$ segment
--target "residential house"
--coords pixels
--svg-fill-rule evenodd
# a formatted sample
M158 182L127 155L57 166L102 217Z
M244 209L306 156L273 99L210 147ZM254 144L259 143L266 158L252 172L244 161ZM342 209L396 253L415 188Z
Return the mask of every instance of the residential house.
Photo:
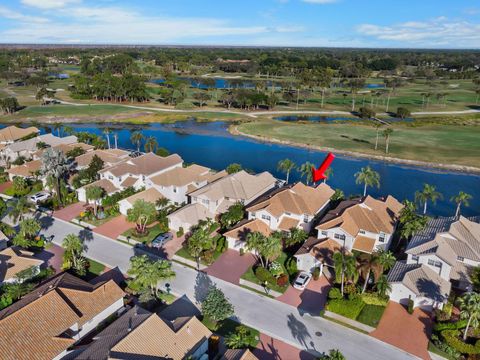
M75 357L76 360L137 359L168 359L172 360L199 359L208 352L208 341L212 333L194 316L179 317L171 321L158 314L150 312L138 306L132 308L95 337L94 341Z
M155 204L160 199L165 197L155 188L150 188L145 190L144 190L133 195L127 198L123 199L118 202L120 211L123 215L127 215L129 209L131 209L137 200L143 200Z
M11 247L0 251L0 283L13 283L18 282L18 275L29 269L29 275L34 276L40 271L40 267L45 261L33 257L34 253L15 247Z
M452 287L461 291L471 291L470 272L480 265L480 216L468 218L462 216L457 219L453 217L445 217L430 220L425 230L415 235L409 243L406 252L408 260L396 265L398 272L388 276L392 284L391 298L395 301L406 303L410 297L418 306L441 307L447 300L448 294L441 299L437 296L441 289L447 289L443 282L448 282ZM404 288L408 288L409 281L406 269L420 269L429 275L428 278L419 278L418 282L429 283L430 292L421 294L405 292ZM401 279L399 273L405 276ZM398 269L403 269L403 273ZM436 276L431 276L432 272ZM398 284L394 286L396 280Z
M89 187L97 186L103 188L105 192L105 195L111 195L122 190L121 188L116 186L113 182L107 179L103 178L101 179L96 181L92 183L86 185L80 188L76 189L77 195L78 200L84 202L88 202L86 191Z
M76 149L74 148L79 148L85 151L86 152L90 152L94 150L94 146L87 144L79 142L77 143L63 143L50 147L61 152L66 155L69 151ZM32 155L33 159L40 159L42 155L48 148L43 148L38 150Z
M176 167L173 169L152 177L146 180L146 184L147 188L154 187L168 199L173 203L177 205L182 204L186 204L188 201L187 195L192 192L228 174L224 171L217 173L208 168L194 164L187 167Z
M0 130L0 148L5 145L10 144L29 136L33 134L37 134L41 131L38 128L34 127L21 128L16 126L8 126Z
M389 196L385 199L377 200L370 196L359 199L349 200L342 201L335 209L329 211L322 219L320 223L316 228L318 231L318 238L323 239L330 238L335 240L342 246L349 251L355 250L367 253L371 253L379 250L388 250L394 233L398 223L398 218L403 205L393 197Z
M297 269L301 271L312 272L317 268L320 268L320 273L325 275L330 278L334 276L334 266L333 255L337 252L344 251L346 255L350 253L345 249L336 241L330 238L320 239L314 237L310 237L305 242L297 251L294 256L297 262Z
M224 233L224 237L226 238L229 248L236 250L245 249L246 247L247 236L252 233L256 232L260 233L266 237L270 236L272 231L267 224L263 221L259 219L255 219L251 220L243 221L234 228Z
M129 158L129 152L124 150L116 149L108 149L100 150L101 149L87 152L86 153L76 157L74 161L77 169L79 170L87 168L90 164L92 160L95 155L99 157L104 163L104 168L111 167L120 163L124 161Z
M112 280L101 282L93 285L67 273L60 273L35 289L10 306L0 311L0 333L2 334L0 344L0 351L2 359L9 360L43 360L60 359L69 353L69 348L84 337L113 314L123 308L124 291Z
M187 231L198 224L202 220L215 219L215 214L211 213L208 208L199 203L192 203L194 204L189 204L172 213L167 216L169 223L169 227L171 230L178 231L181 229Z
M251 175L244 171L243 171L223 177L189 194L191 205L185 207L172 214L169 215L169 223L171 228L177 230L181 227L186 230L200 221L209 218L214 218L218 215L227 211L229 207L238 202L247 205L251 203L260 196L278 186L279 181L273 177L270 173L265 172L255 175ZM184 211L197 216L185 222L182 219L186 218Z
M258 358L248 349L228 349L223 355L221 359L222 360L258 360Z
M254 204L247 207L248 219L259 219L267 224L272 231L282 231L287 232L292 228L300 228L309 233L311 229L314 219L322 214L327 208L331 197L335 192L331 187L323 183L315 187L310 187L300 182L290 186L282 188L275 192L259 199Z
M17 166L13 166L6 171L8 175L11 182L16 176L21 177L26 179L33 178L37 178L41 169L42 165L42 160L33 160Z
M148 153L137 157L128 159L110 167L105 168L100 171L100 178L109 180L118 188L125 188L132 186L138 189L145 187L147 179L178 167L182 167L183 161L179 155L173 154L166 157L161 157L152 153Z

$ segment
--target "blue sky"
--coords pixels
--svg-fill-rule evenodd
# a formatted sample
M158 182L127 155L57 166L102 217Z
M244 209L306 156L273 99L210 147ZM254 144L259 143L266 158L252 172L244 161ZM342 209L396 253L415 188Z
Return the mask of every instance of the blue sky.
M0 43L74 43L97 44L101 43L128 44L238 45L279 46L375 47L480 48L480 0L474 0L234 0L145 0L141 1L125 0L0 0Z

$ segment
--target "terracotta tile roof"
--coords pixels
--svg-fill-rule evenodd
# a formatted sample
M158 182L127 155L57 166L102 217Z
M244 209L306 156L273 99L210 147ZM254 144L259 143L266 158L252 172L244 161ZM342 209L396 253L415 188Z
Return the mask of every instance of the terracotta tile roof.
M288 216L284 216L277 227L281 230L288 231L293 228L297 228L298 224L299 224L300 220L296 219L293 218Z
M397 222L400 211L404 206L394 198L389 196L384 201L375 199L369 196L361 200L343 202L335 209L329 211L320 224L315 229L324 230L339 226L349 234L354 237L359 233L359 229L374 233L383 232L389 234L393 233Z
M353 244L352 249L367 253L372 253L374 248L375 243L376 239L368 237L358 235L360 236L357 236Z
M11 168L7 170L8 173L14 176L29 177L36 173L38 171L40 171L42 164L42 160L34 160L25 163L22 165L16 166Z
M222 360L258 360L258 358L248 349L228 349L224 354L221 359Z
M193 197L204 197L213 201L221 199L225 197L230 198L233 202L241 200L252 200L252 198L257 197L275 185L277 180L269 173L265 172L255 175L251 175L244 171L240 171L240 172L224 177L197 190L190 194Z
M33 257L34 253L29 251L23 250L17 247L10 247L0 252L0 283L6 280L14 278L18 273L31 267L36 266L40 266L44 261Z
M293 186L285 188L281 191L274 194L265 200L257 203L246 210L250 212L254 212L262 209L267 211L277 218L286 212L301 215L305 214L314 215L329 202L330 198L335 192L327 184L321 184L315 188L313 187L307 186L302 183L298 183Z
M156 314L152 314L151 316L134 329L124 338L113 347L110 353L110 359L144 359L148 357L154 358L176 360L183 360L193 353L203 342L208 341L212 333L195 317L187 318L178 318L173 322L169 322L161 318Z
M350 253L344 249L338 242L332 239L327 239L313 246L309 253L314 257L320 261L332 267L334 263L333 260L333 253L344 251L346 253Z
M106 179L101 179L89 184L82 187L86 189L93 186L98 186L104 189L107 194L111 194L121 190L114 185L110 180Z
M182 164L183 162L182 158L177 154L173 154L166 157L161 157L152 153L148 153L141 156L126 161L102 170L101 173L109 172L116 176L121 176L126 174L141 175L148 176L174 166Z
M206 207L198 203L193 203L195 204L190 204L185 206L174 212L168 215L168 218L177 218L180 222L189 224L193 225L197 224L201 220L205 220L209 218L214 220L215 215L210 212Z
M16 126L9 126L0 130L0 142L13 142L23 138L33 133L38 133L40 132L38 128L34 127L22 128L20 128Z
M164 197L161 193L154 188L149 188L149 189L142 191L124 199L126 201L133 205L135 201L140 199L154 204L156 203L156 201Z
M269 226L262 221L258 219L254 219L246 222L229 231L223 234L226 237L228 237L243 241L246 241L246 238L249 233L258 232L262 233L265 236L270 236L271 232Z
M172 186L185 186L190 184L199 182L203 179L202 177L209 173L211 169L197 165L192 165L186 168L178 167L155 176L150 179L154 184L167 187Z
M100 312L123 297L124 293L113 280L95 285L90 284L67 273L61 273L38 287L18 301L0 312L0 331L2 335L0 343L0 352L4 360L28 360L35 359L42 360L52 359L72 345L75 341L68 332L69 328L78 323L82 324L90 320Z
M138 178L137 177L129 176L121 183L122 188L123 187L130 187L134 185L138 180Z
M75 161L79 167L87 167L90 163L95 154L104 161L104 166L111 166L120 162L125 161L125 157L128 153L124 155L112 153L112 150L95 150L86 153L75 158Z

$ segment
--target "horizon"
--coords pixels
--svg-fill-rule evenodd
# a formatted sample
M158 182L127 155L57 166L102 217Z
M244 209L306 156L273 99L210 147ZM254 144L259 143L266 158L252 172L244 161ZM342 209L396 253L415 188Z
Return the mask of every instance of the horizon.
M0 6L0 37L5 45L61 45L82 46L87 45L107 46L240 47L372 49L473 50L480 49L480 5L472 0L459 0L454 3L443 1L426 0L422 2L406 0L400 5L395 1L317 0L267 0L261 1L247 0L226 5L218 0L210 0L200 3L190 0L181 0L173 2L149 0L136 4L129 0L116 1L104 0L5 0Z

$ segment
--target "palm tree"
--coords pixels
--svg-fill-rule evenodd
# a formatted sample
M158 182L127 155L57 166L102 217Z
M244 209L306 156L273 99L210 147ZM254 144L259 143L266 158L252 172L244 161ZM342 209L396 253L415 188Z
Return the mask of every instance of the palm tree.
M313 172L314 164L308 161L303 164L302 164L298 170L302 178L304 178L305 176L307 186L313 179L313 175L312 170Z
M64 248L63 263L63 269L67 269L74 268L79 275L84 275L86 271L86 259L82 255L85 248L83 243L81 239L77 236L73 234L68 234L64 239L62 243L62 247Z
M435 204L437 200L443 198L443 196L440 192L436 191L436 187L432 185L428 184L424 184L424 188L420 191L415 192L415 201L419 202L420 203L424 205L423 214L425 215L427 211L427 204L429 200L434 204Z
M282 252L282 246L281 237L277 234L273 234L270 236L265 238L265 242L262 245L259 250L260 255L265 258L265 267L269 268L268 267L271 261L275 260Z
M379 188L380 186L380 177L379 173L375 171L369 166L362 168L360 172L355 173L356 183L359 184L364 184L364 189L363 196L366 196L367 192L367 187L377 186L375 187Z
M24 197L19 197L13 204L8 214L11 219L12 219L14 223L16 223L23 220L24 215L32 210L32 204Z
M67 135L72 135L74 134L74 130L72 126L67 125L63 127L63 132Z
M153 136L149 136L146 140L144 146L145 152L149 153L150 152L155 152L158 147L158 143L155 137Z
M116 132L113 133L114 141L115 149L119 148L118 147L118 133Z
M149 289L152 295L156 296L158 291L158 283L163 280L171 279L175 276L175 272L171 268L171 262L164 260L153 261L146 255L132 257L130 260L131 264L130 269L126 272L131 276L135 278L129 282L129 286L131 286L138 292L142 292Z
M473 197L469 194L462 191L460 191L457 196L452 196L451 201L457 204L456 212L455 214L455 218L458 218L460 214L461 206L462 204L468 207L469 206L469 202L472 198Z
M17 234L12 241L15 246L19 246L21 247L28 248L34 245L35 238L41 230L41 224L34 218L28 218L21 221L19 225L19 230Z
M281 171L286 174L286 183L287 185L289 181L289 177L291 170L295 168L296 166L294 162L287 158L283 160L280 160L277 167L279 171Z
M347 255L349 256L344 256L345 276L346 279L351 282L355 284L358 282L359 276L358 265L356 257L353 255Z
M57 134L59 138L60 136L60 132L62 128L62 124L60 122L56 122L52 124L53 129L57 131Z
M132 208L128 210L127 215L127 221L136 223L136 230L138 234L146 234L146 227L149 222L155 217L156 211L155 204L146 201L142 199L137 199L134 203Z
M362 291L363 294L366 290L371 273L373 273L374 281L375 283L381 273L381 266L379 262L379 258L378 254L374 253L370 254L363 253L358 256L358 269L364 280L364 283Z
M51 179L53 183L55 192L57 196L59 204L63 204L63 200L61 194L60 188L61 182L69 172L72 166L72 164L68 159L64 153L58 150L52 148L48 148L42 155L41 173L45 175Z
M140 147L142 142L144 138L143 134L139 131L135 131L131 134L130 141L137 147L137 151L140 152Z
M324 177L323 183L326 184L328 178L329 180L333 175L334 172L332 167L328 167L325 171L324 173L325 179Z
M289 247L294 245L297 244L303 243L308 237L308 235L303 229L299 228L293 228L291 229L290 229L289 233L285 240L285 247Z
M356 260L354 256L344 254L344 250L337 252L336 251L333 255L336 282L341 284L341 291L342 297L344 294L344 285L346 280L352 280L355 284L358 280L358 274L357 264Z
M376 289L378 294L383 297L387 296L388 292L392 291L391 290L391 286L386 276L385 275L381 275L378 279L376 285Z
M380 128L384 125L381 122L377 121L374 124L374 126L376 130L376 135L375 150L379 149L378 148L378 144Z
M97 217L98 201L104 196L105 190L102 188L98 186L90 186L86 188L86 195L87 201L91 200L93 202L94 208L94 216Z
M251 232L247 234L246 239L246 248L249 250L254 251L257 257L260 262L262 267L266 267L263 261L263 259L260 253L260 249L262 245L265 241L265 237L262 233L255 231L256 232Z
M396 261L396 259L392 252L383 250L377 251L378 263L381 267L381 272L387 271L391 269L394 265Z
M107 127L106 126L103 130L103 134L106 136L108 149L112 148L111 147L110 142L110 137L111 129Z
M385 150L388 155L389 149L389 145L390 137L393 132L393 130L392 128L388 128L383 131L383 134L385 138L386 146Z
M463 340L466 341L468 333L470 326L476 328L479 326L480 312L480 294L475 292L467 293L457 300L461 311L460 314L461 319L468 319L466 327L463 336Z

